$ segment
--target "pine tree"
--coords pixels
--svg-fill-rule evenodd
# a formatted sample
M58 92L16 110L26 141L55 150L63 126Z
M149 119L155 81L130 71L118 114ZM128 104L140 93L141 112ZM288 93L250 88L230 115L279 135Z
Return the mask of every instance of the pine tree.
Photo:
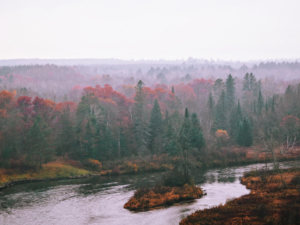
M238 99L238 104L234 110L232 110L230 117L230 136L234 138L236 138L238 131L240 122L244 119L243 118L242 110L240 105L240 101Z
M94 158L96 157L94 153L94 135L91 126L89 119L86 125L84 139L83 141L84 155L85 158Z
M250 91L250 80L249 75L247 72L246 75L244 77L243 85L243 89L241 90L246 91Z
M213 127L212 132L214 132L219 129L223 130L227 130L227 122L228 124L227 117L227 112L226 95L224 90L223 90L220 96L217 104L214 111L215 115Z
M276 112L275 111L275 95L273 95L271 109L272 113Z
M226 80L226 100L228 109L230 112L232 108L235 104L235 81L232 76L233 75L229 74L227 79Z
M253 144L253 140L252 129L250 123L248 119L244 118L243 123L242 121L239 125L239 128L237 138L237 140L236 140L238 144L245 147L249 147Z
M250 147L253 143L253 139L252 130L249 120L245 119L244 120L243 124L244 142L244 146L246 147Z
M208 102L207 104L210 111L211 112L213 112L214 104L214 102L213 97L211 92L210 91Z
M157 151L162 145L162 138L161 140L163 128L163 123L161 111L160 107L158 103L157 98L154 103L154 105L151 111L150 123L149 127L148 146L148 147L152 154L156 154L158 153ZM160 140L160 141L158 140L159 138Z
M179 134L179 142L182 150L183 160L183 164L182 162L183 168L183 173L185 178L188 179L189 175L189 152L191 145L191 124L189 116L188 110L186 107L185 112L184 121Z
M69 155L73 150L75 146L74 147L75 139L75 130L73 125L73 121L71 119L70 110L68 106L67 109L63 110L60 120L62 127L62 129L60 133L59 132L59 137L57 138L59 141L58 145L59 149L58 155L62 155L64 156L66 152Z
M259 92L257 104L258 113L261 114L261 112L264 106L264 103L261 91L259 88Z
M250 74L249 83L249 87L250 91L253 91L255 88L256 84L256 80L255 76L251 73Z
M205 140L203 136L202 129L200 125L200 122L198 118L196 113L193 113L191 117L191 146L195 148L199 151L203 149L202 148L206 146Z
M137 84L135 88L136 90L135 100L134 113L135 119L134 123L135 127L135 135L137 146L139 156L140 155L141 155L145 147L146 142L147 130L145 121L144 116L144 103L145 95L143 91L144 83L140 80Z
M173 156L179 156L180 154L180 150L178 147L178 143L176 135L175 130L172 125L172 123L168 113L168 111L166 111L166 115L164 125L165 123L165 130L164 141L165 143L164 148L168 155Z
M28 131L26 137L26 149L28 160L33 161L35 161L36 171L37 173L40 163L40 167L41 167L42 157L47 157L51 151L50 147L47 141L47 137L49 136L50 132L42 118L42 117L38 116L35 120L33 125L32 126Z
M172 93L175 94L174 86L172 86Z

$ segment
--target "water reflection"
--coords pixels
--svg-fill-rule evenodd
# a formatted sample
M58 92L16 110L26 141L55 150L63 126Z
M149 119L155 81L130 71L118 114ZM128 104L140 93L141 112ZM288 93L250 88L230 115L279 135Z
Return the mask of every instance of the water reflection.
M249 171L256 168L262 168L266 164L256 164L256 165L211 169L202 169L194 172L195 184L202 187L208 195L192 203L186 203L157 210L152 210L144 212L131 212L123 208L124 203L133 195L133 191L143 186L148 186L161 179L162 173L152 173L133 175L127 175L116 177L93 177L85 179L43 182L26 184L13 187L0 192L0 224L106 224L178 224L180 220L198 209L201 209L225 203L227 199L240 196L249 193L245 186L240 184L239 179L245 171ZM283 162L281 167L299 166L299 162Z

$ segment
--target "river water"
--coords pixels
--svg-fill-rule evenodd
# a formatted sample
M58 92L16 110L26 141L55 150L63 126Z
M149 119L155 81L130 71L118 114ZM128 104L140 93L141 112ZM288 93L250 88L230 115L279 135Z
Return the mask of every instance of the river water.
M93 224L112 224L116 225L131 224L153 224L157 225L178 224L185 217L197 210L207 208L225 203L227 199L239 197L250 192L244 185L240 184L239 178L242 177L244 172L264 167L266 164L254 164L252 165L210 169L195 170L195 184L203 188L207 192L207 196L190 203L185 203L165 208L142 212L132 212L122 207L133 194L135 190L142 186L153 185L156 181L160 179L163 173L152 173L106 177L94 177L82 179L72 180L51 181L25 184L15 186L0 192L0 225L14 225L53 224L57 225ZM282 162L281 167L300 166L300 161Z

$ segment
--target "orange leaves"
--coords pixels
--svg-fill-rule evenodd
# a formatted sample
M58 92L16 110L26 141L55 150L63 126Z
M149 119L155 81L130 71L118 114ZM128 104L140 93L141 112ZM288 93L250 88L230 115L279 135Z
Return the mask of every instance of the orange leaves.
M56 111L63 112L63 110L66 110L68 108L71 112L75 112L76 108L76 104L73 102L68 101L66 102L61 103L63 102L61 102L57 104L56 103L55 110Z
M215 132L216 137L224 139L228 139L229 135L228 137L228 134L226 130L220 130L220 129Z
M175 86L175 91L176 95L183 99L185 101L189 99L194 99L196 96L192 87L189 86L184 84L185 83L181 83Z
M4 90L5 91L0 92L0 108L2 108L2 109L7 107L7 106L13 102L15 94L14 92L12 93L8 91Z

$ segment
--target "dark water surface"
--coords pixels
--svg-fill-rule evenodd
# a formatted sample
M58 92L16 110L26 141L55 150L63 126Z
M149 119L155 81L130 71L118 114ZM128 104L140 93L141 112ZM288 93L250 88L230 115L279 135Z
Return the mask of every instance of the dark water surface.
M146 224L160 224L164 225L171 224L178 224L185 217L197 210L207 208L225 203L227 199L238 197L249 193L245 186L240 184L239 179L245 171L262 168L266 164L253 164L255 165L228 167L227 168L207 169L203 169L195 171L195 184L202 187L207 193L207 195L193 202L145 212L131 212L122 207L133 194L135 190L142 186L151 185L161 178L162 173L150 173L134 175L125 175L117 177L96 177L74 180L50 181L18 185L0 192L0 225L54 224L58 225L63 224L114 224L118 225L125 224L135 224L139 225ZM281 167L300 166L300 161L282 162Z

